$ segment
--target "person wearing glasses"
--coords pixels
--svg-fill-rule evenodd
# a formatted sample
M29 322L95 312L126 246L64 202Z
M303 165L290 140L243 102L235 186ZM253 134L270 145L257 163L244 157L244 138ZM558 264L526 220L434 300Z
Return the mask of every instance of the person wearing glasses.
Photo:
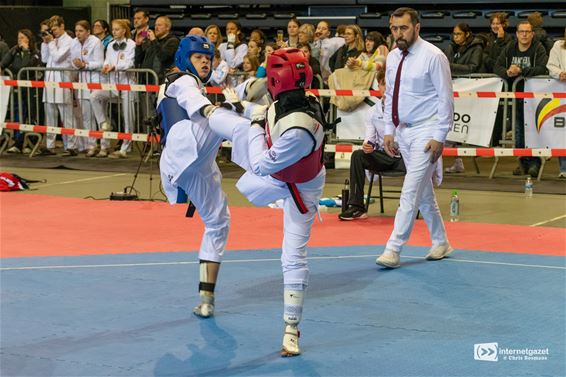
M534 34L532 25L527 21L522 21L517 25L516 36L518 41L507 45L497 60L494 67L494 73L508 81L510 87L519 76L530 77L549 74L546 66L548 58L546 51L542 43L534 39ZM528 174L534 177L538 177L541 161L539 157L521 157L519 160L520 164L513 172L514 175L519 175ZM525 142L524 127L522 127L524 116L522 99L517 99L516 127L515 128L515 148L525 148ZM522 92L524 88L524 81L517 85L517 91Z

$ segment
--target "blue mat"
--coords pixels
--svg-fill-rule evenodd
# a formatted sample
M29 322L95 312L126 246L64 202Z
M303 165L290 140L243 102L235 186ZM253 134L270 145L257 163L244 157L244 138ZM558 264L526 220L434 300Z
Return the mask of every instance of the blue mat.
M302 356L289 359L280 358L278 354L282 335L282 274L277 250L227 252L217 287L217 310L215 319L202 320L192 316L191 310L198 300L198 266L196 253L163 253L69 257L14 258L1 260L1 291L0 376L387 376L566 376L565 303L565 258L517 254L470 251L456 252L452 258L438 262L425 262L426 248L406 247L402 257L402 267L394 271L375 266L376 247L336 247L310 249L311 283L308 290L301 330ZM544 354L530 357L519 354L537 351ZM520 353L510 358L508 353Z

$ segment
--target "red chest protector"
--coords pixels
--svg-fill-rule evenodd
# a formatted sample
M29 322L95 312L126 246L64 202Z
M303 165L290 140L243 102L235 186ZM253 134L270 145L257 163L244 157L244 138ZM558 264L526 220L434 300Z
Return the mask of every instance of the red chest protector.
M276 113L275 108L275 104L272 104L267 112L266 137L267 144L269 148L287 131L291 129L303 129L313 138L313 147L312 152L292 165L276 173L272 174L273 177L283 182L290 183L302 183L310 181L318 175L323 166L324 140L324 131L323 127L318 121L308 114L302 111L292 112L285 115L275 122Z

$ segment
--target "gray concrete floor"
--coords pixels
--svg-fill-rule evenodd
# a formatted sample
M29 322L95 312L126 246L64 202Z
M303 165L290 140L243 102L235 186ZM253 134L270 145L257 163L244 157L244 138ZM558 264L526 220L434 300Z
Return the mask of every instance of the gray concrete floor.
M562 195L537 193L535 184L535 193L532 199L526 199L520 189L520 180L514 183L519 189L515 189L516 192L502 191L483 191L476 189L459 189L461 208L460 221L535 226L546 226L566 228L566 197ZM38 194L80 198L107 199L112 192L122 191L132 184L135 168L128 171L98 171L45 168L31 168L19 166L10 166L10 161L2 160L1 170L14 172L28 179L45 179L46 183L32 183L32 189L24 194ZM153 176L145 172L138 175L135 187L141 199L165 200L164 195L159 191L160 181L156 167ZM222 168L227 171L223 180L223 187L228 196L230 206L250 206L248 202L235 188L238 172ZM330 197L339 195L343 186L343 177L347 176L347 171L329 169L327 182L323 196ZM449 199L454 185L448 179L441 188L436 190L439 205L445 219L448 219ZM385 200L385 214L379 214L379 202L370 205L369 216L394 216L398 201L393 199ZM398 190L400 181L391 182L385 181L386 188ZM329 213L339 213L339 208L328 208ZM458 180L466 180L465 176ZM373 193L378 193L376 187Z

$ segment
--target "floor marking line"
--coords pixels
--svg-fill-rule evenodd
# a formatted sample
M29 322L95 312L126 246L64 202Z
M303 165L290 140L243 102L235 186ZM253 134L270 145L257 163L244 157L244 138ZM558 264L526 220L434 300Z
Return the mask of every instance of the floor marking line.
M529 225L531 227L535 227L541 225L558 220L566 217L566 214L563 215L559 216L558 216L554 218L544 221Z
M52 186L67 184L77 183L81 182L85 182L102 179L110 178L127 175L126 173L118 173L116 174L86 178L84 178L75 180L59 182L58 183L46 184L38 184L33 186L37 188L41 187L42 188Z
M78 265L64 265L42 266L3 267L0 268L0 271L27 270L44 270L67 269L94 268L117 267L131 267L154 266L181 265L189 265L198 264L200 261L175 261L173 262L158 262L136 263L112 264ZM561 266L539 265L502 262L496 262L475 260L459 259L455 259L447 258L446 261L451 262L486 264L519 267L566 270L566 267ZM344 259L376 257L376 255L373 254L369 255L357 255L335 256L331 256L309 257L310 260L319 260ZM225 260L221 263L240 263L269 262L280 261L280 258L267 258L263 259L249 259ZM411 259L425 259L424 257L412 256L403 256L400 258Z

